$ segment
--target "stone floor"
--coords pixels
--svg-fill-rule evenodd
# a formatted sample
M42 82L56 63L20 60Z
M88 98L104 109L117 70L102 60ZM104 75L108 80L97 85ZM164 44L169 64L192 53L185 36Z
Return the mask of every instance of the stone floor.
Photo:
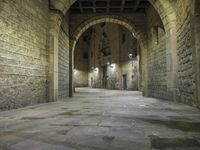
M0 112L0 150L152 150L156 149L175 150L200 150L200 111L187 105L143 97L140 92L109 90L83 88L77 89L77 92L74 98L70 98L64 101L57 102L26 107L26 108L10 111Z

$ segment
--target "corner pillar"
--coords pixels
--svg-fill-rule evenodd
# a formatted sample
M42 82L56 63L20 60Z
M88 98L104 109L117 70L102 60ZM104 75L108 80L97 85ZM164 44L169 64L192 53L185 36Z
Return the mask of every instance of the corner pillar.
M49 54L49 100L50 102L55 101L58 99L58 37L60 28L61 20L60 15L58 14L53 13L51 14L50 23L50 39L49 44L50 42L49 49L50 47Z
M74 93L74 87L75 89L74 84L74 72L73 74L74 66L74 47L73 43L74 45L74 40L72 39L70 39L70 49L69 58L70 56L69 63L69 97L73 97Z
M167 33L167 37L166 44L167 42L166 48L167 50L166 54L167 64L167 86L168 94L166 98L173 101L177 101L177 78L178 74L177 69L178 68L177 65L177 41L176 32L176 28L174 27L175 28L170 28L168 32Z

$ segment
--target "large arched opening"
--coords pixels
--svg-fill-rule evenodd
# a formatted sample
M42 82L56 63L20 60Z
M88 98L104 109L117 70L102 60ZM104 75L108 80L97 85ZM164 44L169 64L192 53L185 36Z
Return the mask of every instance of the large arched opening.
M136 26L130 21L127 19L126 18L112 15L107 15L103 16L93 17L89 19L83 23L76 29L74 33L72 33L72 38L73 36L71 43L72 52L70 54L71 61L70 70L70 81L71 91L73 91L74 90L73 85L74 80L73 76L74 70L73 72L74 66L74 50L77 43L80 37L86 30L95 25L103 23L111 23L123 26L125 28L136 38L137 38L138 42L139 46L140 44L141 49L143 49L146 47L145 42L143 31L137 30ZM69 93L74 93L72 92L71 92Z
M138 41L132 33L124 27L118 24L112 23L108 23L104 22L92 26L85 31L80 37L75 47L73 55L74 56L73 73L73 84L74 88L83 87L102 88L106 89L125 90L139 90L139 75L141 70L139 70L139 46Z
M166 79L166 88L162 88L167 92L164 95L166 96L163 98L167 99L172 100L176 100L177 98L177 83L176 85L177 79L177 38L176 33L177 35L176 22L176 14L174 10L173 4L169 1L161 0L154 1L156 0L151 0L147 1L149 2L154 9L155 9L159 16L163 25L163 30L164 28L166 39L165 37L166 49ZM55 8L61 10L64 14L68 12L69 8L74 4L75 0L70 1L66 1L64 0L57 3L54 0L55 6ZM148 82L147 77L148 79L148 73L147 69L143 69L142 73L144 89L143 90L144 95L149 96L153 96L149 94L149 89ZM147 58L147 51L146 53L144 49L141 53L142 53L142 58L145 60L142 62L144 66L143 68L148 68L147 63L148 65ZM78 39L74 39L72 35L70 42L70 57L73 52L74 42ZM70 73L71 75L72 70L73 58L71 58L70 63ZM73 95L72 84L70 84L70 92L69 92L71 96ZM156 94L158 98L162 98L161 96L164 94L160 93ZM72 80L72 76L70 75L70 83ZM145 39L148 36L144 36ZM157 85L153 86L156 87ZM143 48L146 49L148 48Z

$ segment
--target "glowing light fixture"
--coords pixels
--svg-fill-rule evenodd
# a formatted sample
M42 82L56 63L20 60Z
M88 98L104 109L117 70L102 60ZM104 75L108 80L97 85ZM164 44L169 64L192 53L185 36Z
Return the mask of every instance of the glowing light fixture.
M77 69L74 69L74 74L77 74Z
M129 59L132 59L133 58L133 54L129 53L131 54L128 54Z
M97 67L93 70L98 72L99 70L99 68Z
M111 64L110 66L111 68L115 68L116 65L115 64Z

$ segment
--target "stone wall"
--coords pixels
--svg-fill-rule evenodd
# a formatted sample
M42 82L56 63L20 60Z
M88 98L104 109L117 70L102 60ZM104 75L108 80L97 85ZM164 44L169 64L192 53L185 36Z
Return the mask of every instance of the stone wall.
M194 50L193 57L195 61L194 62L196 70L196 80L197 94L197 98L198 102L197 103L198 107L200 107L200 1L197 0L192 3L192 16L193 30L194 38L193 36L194 42Z
M67 98L65 97L69 96L69 39L67 34L66 31L61 28L60 31L59 36L59 40L58 57L58 94L59 98Z
M175 5L177 5L179 9L177 9L177 14L181 13L183 15L179 16L178 15L179 22L177 26L178 27L177 31L178 37L177 41L178 43L178 93L179 101L190 104L191 105L197 105L197 95L196 97L197 92L196 90L195 65L194 48L195 48L193 44L194 44L193 37L194 35L192 31L193 25L191 19L191 3L189 2L181 3L180 1Z
M159 16L152 6L150 7L148 11L148 49L147 53L148 79L148 96L152 96L153 97L167 99L167 79L166 81L167 76L167 72L166 47L166 41L165 32L163 28L162 22Z
M44 102L48 101L48 54L49 38L48 34L49 28L48 26L49 22L49 17L48 0L4 0L0 2L0 68L0 109L9 109L22 107L28 105Z

